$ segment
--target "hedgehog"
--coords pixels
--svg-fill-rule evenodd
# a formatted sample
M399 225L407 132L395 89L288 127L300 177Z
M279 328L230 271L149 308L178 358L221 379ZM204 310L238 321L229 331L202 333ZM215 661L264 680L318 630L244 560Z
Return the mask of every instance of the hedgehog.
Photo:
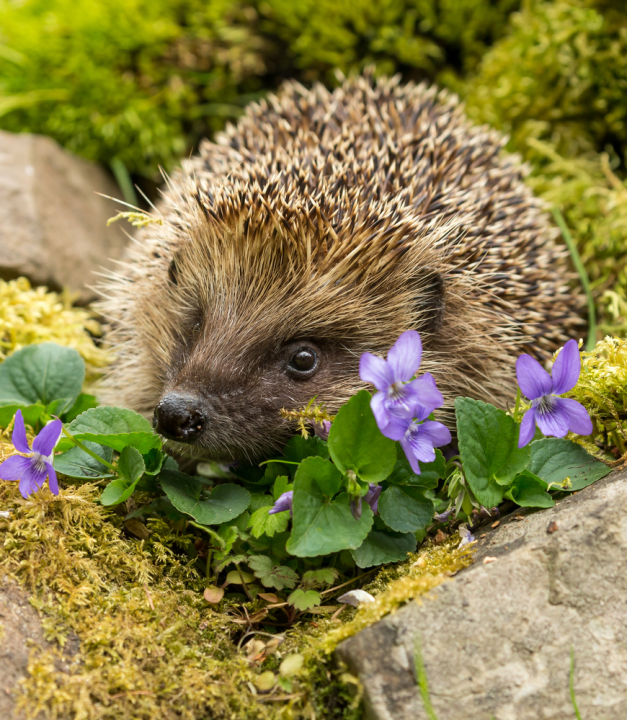
M345 79L332 91L319 84L310 89L290 80L276 93L248 107L242 117L200 148L166 184L153 222L139 232L119 267L105 281L101 306L117 358L99 390L104 403L126 406L149 417L175 453L219 461L254 460L278 451L295 431L280 409L302 407L312 398L333 413L363 386L357 369L362 352L384 355L403 330L419 330L424 348L420 372L431 372L446 400L438 418L453 426L453 398L463 395L506 407L516 389L514 361L522 351L546 361L554 350L582 329L581 298L574 289L566 252L559 244L541 203L523 182L527 170L518 157L504 151L505 138L490 128L471 125L457 97L436 87L365 75Z

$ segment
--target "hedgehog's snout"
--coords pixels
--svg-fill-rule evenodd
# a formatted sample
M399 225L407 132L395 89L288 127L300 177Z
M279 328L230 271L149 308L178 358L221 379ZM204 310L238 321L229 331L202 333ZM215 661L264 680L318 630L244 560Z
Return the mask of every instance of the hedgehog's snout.
M193 395L170 392L156 406L153 419L153 426L158 433L170 439L182 442L194 442L201 435L207 421L207 416L201 405L201 400Z

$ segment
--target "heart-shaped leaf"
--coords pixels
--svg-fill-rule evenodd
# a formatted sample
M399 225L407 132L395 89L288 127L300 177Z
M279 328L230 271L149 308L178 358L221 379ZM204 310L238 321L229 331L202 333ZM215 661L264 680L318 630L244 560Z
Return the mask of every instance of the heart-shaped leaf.
M0 402L4 404L13 403L22 406L38 404L46 406L56 401L55 409L57 413L62 413L73 405L80 394L85 374L85 364L79 353L74 349L47 342L39 344L30 345L12 354L0 366Z
M455 403L459 446L466 478L477 499L486 507L492 507L499 504L503 498L504 488L510 485L518 473L522 472L529 462L530 452L529 445L519 450L518 443L520 426L509 416L492 405L468 398L456 398Z
M398 562L406 559L408 553L415 551L417 543L415 536L411 532L402 534L390 532L373 528L360 547L350 551L358 567L363 568L394 562Z
M611 469L597 460L579 445L569 440L554 438L545 438L531 443L531 457L528 469L547 483L562 483L566 478L570 478L570 486L564 489L570 491L580 490L610 473Z
M362 503L362 513L359 520L355 520L350 509L350 500L347 493L342 493L333 499L323 493L315 479L306 472L301 475L302 464L295 477L293 501L293 526L291 536L287 544L287 549L290 554L302 557L325 555L345 549L354 549L363 542L373 522L373 512L366 503Z
M234 519L246 510L251 500L251 495L245 488L234 484L227 484L217 485L211 492L207 499L201 499L201 492L206 486L195 478L174 470L164 469L159 476L159 480L166 494L176 509L193 517L198 523L209 526L223 523Z
M547 508L555 506L555 502L551 496L546 492L547 484L534 474L526 470L515 478L514 482L510 488L506 491L505 496L522 507L534 507Z
M366 482L380 482L388 477L394 468L396 461L396 443L382 435L378 428L370 406L371 397L367 390L362 390L350 399L339 411L332 425L329 436L328 447L333 462L344 475L350 469Z
M425 497L423 489L417 487L394 485L383 491L379 499L378 510L381 518L389 528L395 531L405 533L418 531L431 523L434 513L434 503Z
M134 411L126 409L105 406L101 406L84 412L70 424L68 428L69 432L79 440L87 440L111 447L121 453L126 446L134 447L142 454L146 454L153 448L161 449L161 440L153 431L149 421Z
M69 450L62 454L55 456L54 461L54 466L57 472L72 478L85 479L100 479L112 477L114 473L105 465L96 461L93 457L84 452L81 448L74 446ZM89 442L85 442L84 445L108 462L111 462L113 451L111 448L94 443Z

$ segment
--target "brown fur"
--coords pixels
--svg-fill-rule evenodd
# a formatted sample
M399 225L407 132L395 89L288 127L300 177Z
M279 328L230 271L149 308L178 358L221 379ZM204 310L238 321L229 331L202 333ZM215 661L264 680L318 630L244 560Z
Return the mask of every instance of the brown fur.
M580 299L571 294L563 249L558 248L540 203L523 183L523 170L517 158L501 151L505 140L491 129L470 126L456 97L425 86L359 77L330 92L319 85L310 90L289 82L281 93L249 108L243 118L201 149L169 183L160 209L165 225L151 225L141 232L123 265L104 290L103 310L112 323L109 338L117 346L118 358L103 386L103 400L151 415L161 396L173 389L202 394L211 407L210 421L198 442L199 455L218 458L256 457L281 445L289 432L278 409L299 407L315 396L333 411L360 387L357 365L362 351L384 354L402 331L412 327L421 331L425 350L421 371L432 372L450 407L455 396L466 395L503 405L515 389L513 361L524 349L544 358L580 330ZM284 373L289 353L305 339L321 349L321 370L309 380L293 380Z

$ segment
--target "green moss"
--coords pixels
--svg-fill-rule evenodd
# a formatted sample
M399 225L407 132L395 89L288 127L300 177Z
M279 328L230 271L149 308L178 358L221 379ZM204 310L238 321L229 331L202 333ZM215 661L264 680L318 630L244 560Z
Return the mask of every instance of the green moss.
M521 12L512 15L511 31L485 55L477 75L464 88L469 116L479 122L488 123L511 135L509 148L519 152L531 164L530 186L550 205L560 208L573 234L591 279L596 301L601 313L599 339L604 333L623 334L627 331L627 190L624 180L627 145L627 5L609 0L562 0L555 2L526 1Z
M596 440L607 446L616 448L618 455L623 456L623 462L627 457L627 341L608 337L596 344L594 351L581 353L582 367L578 385L567 396L576 399L586 407L593 421L595 428L593 438L570 435L571 439L581 444L592 454L599 455L599 451L594 442Z
M457 77L475 66L488 45L503 33L509 13L519 5L519 0L404 0L360 1L308 0L97 0L0 0L0 127L14 131L29 131L50 135L70 150L98 162L122 164L131 172L158 179L158 166L172 167L203 136L212 134L229 118L236 117L249 100L291 76L308 82L318 78L333 83L335 67L349 72L373 61L385 73L401 71L416 78Z
M101 335L100 327L89 310L72 306L72 298L68 293L60 294L49 292L43 287L32 289L26 278L20 278L7 282L0 280L0 362L9 355L27 345L40 342L53 341L59 344L72 347L80 353L87 365L88 375L93 377L97 370L107 365L111 359L110 354L95 345L92 337Z

